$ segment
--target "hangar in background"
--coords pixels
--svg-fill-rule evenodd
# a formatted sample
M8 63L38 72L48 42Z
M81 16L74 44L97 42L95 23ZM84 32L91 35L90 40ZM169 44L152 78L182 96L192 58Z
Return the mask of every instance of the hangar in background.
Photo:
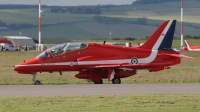
M3 38L4 38L11 41L15 47L16 46L18 45L16 44L20 44L21 47L22 45L22 47L26 45L28 46L30 50L34 50L36 47L36 45L32 38L24 36L3 36Z

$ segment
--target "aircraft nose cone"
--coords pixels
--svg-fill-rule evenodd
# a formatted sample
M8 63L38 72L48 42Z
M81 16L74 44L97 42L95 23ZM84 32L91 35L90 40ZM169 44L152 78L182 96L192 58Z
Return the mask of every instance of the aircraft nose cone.
M13 66L14 71L15 71L20 74L33 74L35 72L30 70L32 69L30 69L27 70L27 68L20 64L18 65Z
M19 66L15 65L14 67L13 65L13 68L15 71L19 71Z
M16 72L17 68L16 66L15 66L13 66L13 70L15 70Z

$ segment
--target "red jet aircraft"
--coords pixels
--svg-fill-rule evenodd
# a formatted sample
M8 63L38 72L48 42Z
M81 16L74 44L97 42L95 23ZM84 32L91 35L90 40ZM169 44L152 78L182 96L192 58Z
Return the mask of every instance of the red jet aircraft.
M97 84L102 84L103 80L102 79L106 78L114 84L121 84L121 78L129 77L136 74L137 70L146 69L150 72L155 72L160 71L165 69L169 69L173 66L180 64L181 58L194 59L194 58L182 55L179 53L171 49L175 28L176 20L168 20L163 23L149 38L142 46L136 47L127 47L112 45L92 43L66 43L60 44L48 49L33 59L25 61L18 65L14 66L14 70L22 74L32 74L35 85L41 84L39 80L35 80L37 72L60 72L61 76L63 71L77 71L80 72L74 76L80 79L87 79Z
M190 41L184 40L185 46L180 48L181 51L200 51L200 45L198 46L193 46L188 42Z

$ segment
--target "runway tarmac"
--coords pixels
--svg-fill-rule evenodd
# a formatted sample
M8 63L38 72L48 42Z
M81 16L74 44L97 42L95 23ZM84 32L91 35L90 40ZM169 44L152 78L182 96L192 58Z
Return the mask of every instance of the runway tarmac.
M117 85L109 84L97 85L87 84L84 84L80 85L22 85L0 86L0 97L19 96L68 96L87 95L111 95L115 94L119 95L119 94L123 95L142 94L200 94L200 84L125 84Z

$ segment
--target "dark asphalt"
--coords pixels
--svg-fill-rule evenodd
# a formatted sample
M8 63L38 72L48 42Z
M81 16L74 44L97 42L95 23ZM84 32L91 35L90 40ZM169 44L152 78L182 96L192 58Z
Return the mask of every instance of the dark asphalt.
M85 84L81 85L33 85L13 85L9 86L5 85L0 86L0 97L17 96L68 96L87 95L106 95L121 94L125 95L140 94L200 94L200 84L123 84L119 85L107 84L100 85Z

